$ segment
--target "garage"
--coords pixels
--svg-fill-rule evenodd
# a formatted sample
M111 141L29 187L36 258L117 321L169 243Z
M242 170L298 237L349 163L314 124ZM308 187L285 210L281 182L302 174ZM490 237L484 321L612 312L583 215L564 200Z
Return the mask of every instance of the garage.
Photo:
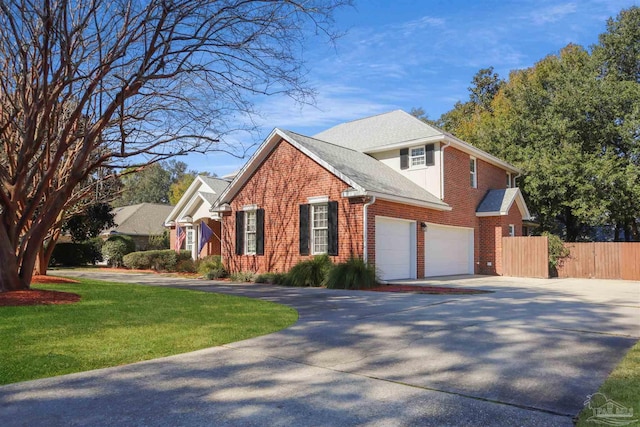
M473 261L474 257L474 244L473 229L469 228L444 226L436 224L427 224L427 229L425 232L425 277L465 274L474 274L474 268Z
M412 221L377 216L375 220L375 242L376 266L381 280L411 279L416 277L416 223Z

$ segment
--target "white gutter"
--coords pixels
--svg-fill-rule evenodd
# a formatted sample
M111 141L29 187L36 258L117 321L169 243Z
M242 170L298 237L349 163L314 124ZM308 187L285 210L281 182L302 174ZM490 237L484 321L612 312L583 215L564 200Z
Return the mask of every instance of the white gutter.
M369 201L363 205L363 261L367 264L368 256L368 207L377 201L375 196L371 196Z
M441 173L440 176L441 180L440 185L440 198L443 202L444 200L444 150L452 144L449 140L445 140L447 144L443 145L445 146L441 145L440 150L440 169Z

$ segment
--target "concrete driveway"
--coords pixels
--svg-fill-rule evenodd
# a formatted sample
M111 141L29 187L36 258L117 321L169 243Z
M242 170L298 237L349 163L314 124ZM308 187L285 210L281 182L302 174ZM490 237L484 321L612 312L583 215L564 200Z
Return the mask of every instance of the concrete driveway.
M596 390L625 353L640 337L640 282L581 280L544 280L491 277L470 277L429 282L437 285L464 286L495 291L489 294L443 296L285 288L256 285L216 284L206 281L164 278L156 275L114 274L76 271L74 275L164 286L173 286L261 298L293 306L300 311L299 323L278 333L187 354L118 367L0 387L0 426L76 425L89 426L137 425L268 426L332 426L363 425L374 426L513 425L570 426L588 395Z

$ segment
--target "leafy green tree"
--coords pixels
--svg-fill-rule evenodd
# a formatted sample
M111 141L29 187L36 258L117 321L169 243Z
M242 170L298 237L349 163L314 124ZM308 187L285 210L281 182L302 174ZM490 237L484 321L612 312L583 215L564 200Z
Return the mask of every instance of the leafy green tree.
M98 236L105 229L116 226L114 219L115 216L110 205L106 203L97 203L88 206L84 212L71 216L63 225L62 229L69 232L72 238L73 242L82 242Z
M186 173L178 180L170 185L168 197L170 205L176 205L182 196L195 179L198 174L191 172L190 173Z

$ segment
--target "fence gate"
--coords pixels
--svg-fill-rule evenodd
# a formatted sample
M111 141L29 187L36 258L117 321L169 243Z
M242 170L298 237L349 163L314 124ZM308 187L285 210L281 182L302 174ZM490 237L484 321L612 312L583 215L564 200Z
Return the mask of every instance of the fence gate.
M502 259L503 275L507 276L520 277L549 278L548 238L546 236L536 237L526 236L528 237L502 237Z

